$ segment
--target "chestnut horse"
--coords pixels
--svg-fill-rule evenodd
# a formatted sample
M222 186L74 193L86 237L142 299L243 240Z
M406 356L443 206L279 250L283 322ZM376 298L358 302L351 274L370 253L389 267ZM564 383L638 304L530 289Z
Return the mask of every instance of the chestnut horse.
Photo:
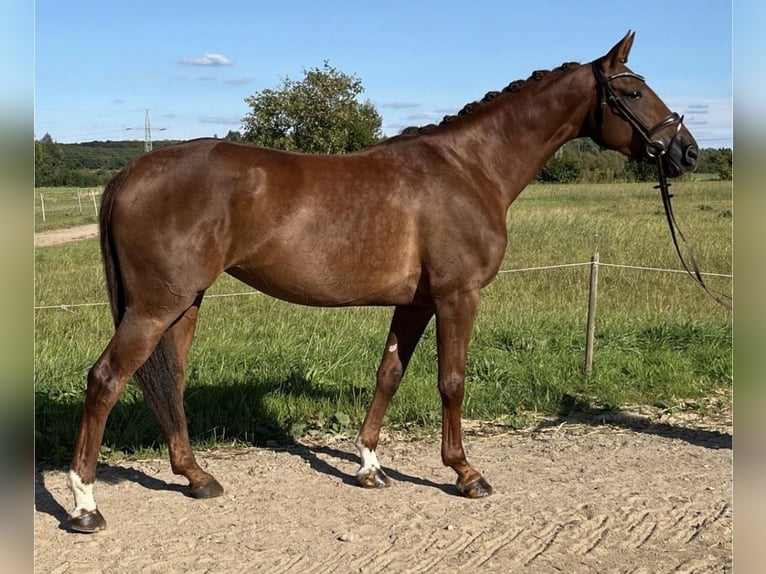
M268 295L299 304L315 306L381 305L395 307L377 376L374 395L356 440L362 463L356 475L361 486L377 488L391 484L375 455L383 418L424 329L435 315L438 359L438 388L442 404L442 462L456 471L458 492L471 499L491 495L492 487L467 460L462 443L461 421L466 353L482 289L496 277L506 249L506 211L514 200L564 142L587 135L600 145L635 158L660 159L667 174L674 177L695 168L698 149L689 131L637 74L625 67L635 34L630 32L604 56L587 65L569 63L491 93L440 124L411 130L362 151L345 155L304 155L204 138L170 146L139 157L106 186L100 214L100 240L116 331L88 375L84 408L68 480L76 504L68 519L72 530L92 532L106 527L93 495L96 464L107 417L129 378L134 374L168 441L172 471L188 478L191 496L202 498L220 496L224 488L197 464L190 445L182 399L188 354L204 293L224 271Z

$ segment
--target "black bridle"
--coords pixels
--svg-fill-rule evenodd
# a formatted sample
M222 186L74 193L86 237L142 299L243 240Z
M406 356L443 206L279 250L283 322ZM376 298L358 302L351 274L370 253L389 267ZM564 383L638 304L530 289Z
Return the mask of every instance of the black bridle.
M664 155L671 146L683 126L684 117L675 112L671 113L651 128L647 128L621 96L615 91L611 84L614 79L629 77L645 83L645 77L629 71L619 72L606 77L601 70L598 61L593 61L592 67L598 85L601 89L601 105L599 109L602 110L608 105L624 119L639 133L646 143L645 152L649 159L655 159ZM657 133L676 124L676 129L667 146L662 140L654 137ZM600 112L600 119L599 123L603 123L603 112Z
M611 87L611 82L617 78L630 77L645 83L645 77L629 71L619 72L606 77L601 70L599 61L593 61L592 66L597 85L601 88L601 104L598 110L597 121L601 129L603 122L603 111L607 105L632 126L642 137L646 145L644 150L648 159L655 161L657 167L659 183L654 189L659 189L672 239L679 259L684 269L706 293L723 306L731 309L731 298L727 295L711 290L704 281L693 253L675 219L671 203L672 196L669 192L670 185L667 181L663 159L683 127L684 116L673 111L649 130L635 114L623 98ZM673 125L677 126L667 146L661 139L654 139L657 133ZM689 261L688 265L679 244L678 237L684 243Z

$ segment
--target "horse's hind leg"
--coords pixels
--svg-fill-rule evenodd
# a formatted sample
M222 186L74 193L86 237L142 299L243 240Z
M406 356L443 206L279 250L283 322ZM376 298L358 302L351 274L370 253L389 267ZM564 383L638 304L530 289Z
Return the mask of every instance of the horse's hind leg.
M93 495L93 486L98 455L108 415L116 402L126 382L151 354L165 331L176 317L166 313L161 317L128 309L103 353L88 373L85 402L68 479L68 483L74 497L75 507L68 517L71 529L83 532L92 532L103 529L106 524L96 505Z
M434 312L431 306L423 307L396 307L379 368L377 373L376 386L373 398L355 442L361 456L361 464L356 476L362 486L370 488L382 488L390 485L390 480L381 468L376 453L381 427L385 413L393 396L397 390L414 350Z
M172 471L176 474L185 476L189 481L191 495L197 498L208 498L223 495L223 489L214 477L200 468L191 449L183 403L183 396L188 352L192 343L200 304L202 299L200 294L192 306L188 308L164 335L155 352L138 372L137 377L146 401L153 412L167 439Z

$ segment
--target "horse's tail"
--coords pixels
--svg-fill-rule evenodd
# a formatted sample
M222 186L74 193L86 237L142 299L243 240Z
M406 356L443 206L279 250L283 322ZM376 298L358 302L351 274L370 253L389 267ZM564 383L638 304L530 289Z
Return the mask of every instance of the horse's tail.
M126 309L126 295L114 238L112 231L112 216L115 200L130 171L129 166L116 175L107 185L103 193L99 218L100 243L110 305L115 327L119 326ZM135 375L145 393L154 394L153 389L172 388L178 372L177 361L170 334L165 333L146 362L138 369ZM155 402L150 395L146 397L151 406Z
M122 185L128 174L127 168L113 177L107 185L102 195L99 217L99 230L101 253L106 280L108 296L115 326L118 326L125 312L125 293L111 229L113 208L117 192Z

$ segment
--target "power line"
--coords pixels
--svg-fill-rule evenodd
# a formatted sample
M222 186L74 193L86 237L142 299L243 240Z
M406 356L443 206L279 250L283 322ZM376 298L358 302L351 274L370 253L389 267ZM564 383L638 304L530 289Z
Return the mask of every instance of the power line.
M146 153L152 151L152 140L150 119L149 115L149 111L147 108L145 111L144 134L144 147ZM164 128L158 128L157 131L163 131L167 129L163 127ZM132 129L131 127L126 129Z
M151 131L149 116L149 111L147 108L145 116L145 152L148 152L152 150Z
M152 151L151 132L151 127L149 121L149 110L145 109L145 121L142 127L137 126L123 127L124 128L116 127L111 129L80 133L75 134L57 135L57 141L64 139L69 139L87 137L101 135L112 135L117 136L119 133L129 131L136 131L140 129L144 130L145 151ZM163 127L153 129L156 131L165 131L169 128ZM38 123L60 123L48 121ZM127 113L134 113L140 110L133 110Z

